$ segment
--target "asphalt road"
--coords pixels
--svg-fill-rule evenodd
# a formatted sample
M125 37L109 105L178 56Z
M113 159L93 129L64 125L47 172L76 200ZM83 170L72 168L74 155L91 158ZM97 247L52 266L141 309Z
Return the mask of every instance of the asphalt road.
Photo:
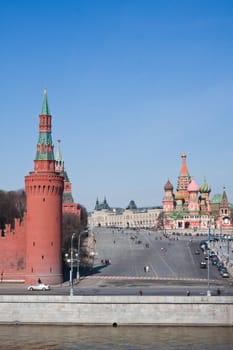
M74 295L136 295L141 293L144 295L184 295L188 291L193 295L205 295L209 287L212 295L216 295L218 287L223 295L233 295L233 278L223 279L215 266L209 265L209 280L208 277L208 269L200 269L200 261L204 260L204 256L199 246L199 241L204 238L192 238L188 236L183 237L171 236L167 237L160 233L156 233L144 230L137 231L129 230L116 230L99 228L94 230L96 256L95 256L93 269L89 276L82 276L79 283L74 285ZM43 292L31 292L27 291L27 286L23 285L12 285L0 284L0 294L21 294L34 295L38 294L49 295L70 295L70 287L67 283L61 286L52 286L51 291ZM149 266L149 272L144 271L144 266ZM105 260L110 260L111 264L105 264ZM200 254L194 253L199 250Z
M204 260L204 255L199 246L200 241L204 237L174 236L164 236L162 232L158 233L145 230L136 231L132 230L123 230L99 228L94 231L96 243L96 255L94 263L94 267L90 277L81 281L78 289L95 287L105 289L121 289L123 294L125 288L129 287L137 291L144 287L153 294L183 294L187 290L192 289L193 293L197 295L206 294L207 287L211 289L213 295L219 287L223 293L232 295L233 291L233 282L232 278L224 279L220 276L218 269L209 262L209 280L208 277L208 268L204 269L200 268L200 262ZM145 272L144 267L149 265L149 272ZM107 265L103 262L110 259L111 264ZM196 254L197 250L201 254Z
M182 237L171 236L168 238L159 233L154 233L145 230L138 232L128 230L120 231L116 230L99 229L95 233L97 255L95 259L93 274L100 276L124 276L145 277L177 279L207 279L208 269L200 269L200 261L204 260L204 256L199 246L200 239L196 239L189 237ZM210 264L210 279L223 281L217 269ZM106 265L101 262L106 259L111 259L111 265ZM149 266L149 272L144 271L144 266ZM200 251L200 255L195 254L196 249Z

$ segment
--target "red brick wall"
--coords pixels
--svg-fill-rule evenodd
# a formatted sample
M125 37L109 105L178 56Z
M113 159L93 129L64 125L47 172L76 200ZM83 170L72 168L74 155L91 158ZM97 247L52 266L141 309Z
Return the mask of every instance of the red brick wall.
M25 233L25 229L24 222L20 223L20 221L16 219L15 222L15 229L12 231L10 225L6 225L5 236L0 236L0 275L1 281L12 280L24 280L25 276L26 260L25 262L26 250L25 237L26 237Z

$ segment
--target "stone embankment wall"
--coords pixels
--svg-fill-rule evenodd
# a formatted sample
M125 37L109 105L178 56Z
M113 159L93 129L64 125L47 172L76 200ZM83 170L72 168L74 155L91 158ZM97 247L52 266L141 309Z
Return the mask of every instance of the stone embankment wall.
M191 296L187 297L181 296L77 296L49 296L45 295L15 296L2 295L0 298L0 324L26 324L77 325L108 325L112 326L131 325L158 325L213 326L233 326L233 297L227 296Z

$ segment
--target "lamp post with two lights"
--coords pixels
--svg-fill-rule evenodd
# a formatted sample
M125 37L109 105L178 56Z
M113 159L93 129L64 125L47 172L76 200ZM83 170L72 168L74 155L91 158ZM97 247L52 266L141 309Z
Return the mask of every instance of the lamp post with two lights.
M71 237L71 242L70 259L68 259L68 254L65 254L68 263L69 261L70 265L70 296L73 296L73 291L74 293L73 286L73 275L74 265L76 265L77 269L77 276L76 278L78 282L80 278L80 252L81 240L81 236L84 234L88 234L88 230L85 230L80 233L78 237L78 248L77 253L74 254L74 246L73 242L76 235L76 233L73 233Z

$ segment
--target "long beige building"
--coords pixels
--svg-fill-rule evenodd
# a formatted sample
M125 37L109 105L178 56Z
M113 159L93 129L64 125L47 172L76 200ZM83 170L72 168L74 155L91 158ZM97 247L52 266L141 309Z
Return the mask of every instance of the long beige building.
M118 208L111 208L107 202L105 198L101 204L97 199L94 211L89 214L88 221L89 227L108 227L131 228L153 228L157 227L158 219L159 215L162 211L162 207L139 208L135 205L134 201L131 201L126 209Z

